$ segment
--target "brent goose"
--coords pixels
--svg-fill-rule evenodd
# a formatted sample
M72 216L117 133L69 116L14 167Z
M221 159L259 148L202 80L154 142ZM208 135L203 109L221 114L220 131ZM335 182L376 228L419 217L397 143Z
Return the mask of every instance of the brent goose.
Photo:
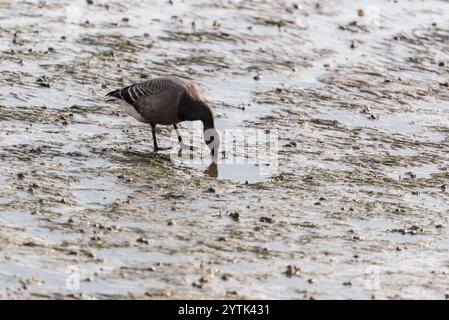
M147 81L135 84L110 92L106 95L109 101L118 102L127 113L139 121L145 123L150 124L152 131L154 150L156 151L165 149L158 147L156 136L156 125L172 125L177 132L179 144L183 145L182 138L178 130L177 124L184 121L193 121L200 120L203 124L203 133L204 139L209 148L214 159L216 159L220 142L218 133L215 128L214 117L211 109L201 98L199 92L193 83L179 77L171 76L166 76L152 79Z

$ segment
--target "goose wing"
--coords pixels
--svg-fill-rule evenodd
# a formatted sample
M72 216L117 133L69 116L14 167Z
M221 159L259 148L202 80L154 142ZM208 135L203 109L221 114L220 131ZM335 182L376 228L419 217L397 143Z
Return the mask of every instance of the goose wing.
M177 121L177 109L179 100L183 93L187 92L193 97L200 98L199 92L193 84L186 80L178 77L164 77L156 78L143 82L131 85L111 92L106 95L112 99L127 102L120 105L131 115L138 120L143 122L150 121L163 124Z
M134 106L136 102L137 102L144 97L147 101L149 97L156 96L168 90L173 89L177 89L181 92L183 89L189 92L193 96L199 98L199 93L195 86L186 80L178 77L160 77L143 82L131 85L108 93L107 96L110 97L123 100L130 104Z
M174 86L174 82L167 78L156 78L147 81L131 85L108 93L106 96L123 100L127 102L128 104L133 105L139 100L144 97L150 97L158 94Z

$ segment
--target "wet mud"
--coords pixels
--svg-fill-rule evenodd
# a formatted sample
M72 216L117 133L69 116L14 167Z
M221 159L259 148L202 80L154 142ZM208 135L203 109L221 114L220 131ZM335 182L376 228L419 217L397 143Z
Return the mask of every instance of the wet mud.
M236 299L447 298L449 294L448 268L449 158L449 30L447 1L406 2L334 1L175 1L122 2L116 1L2 2L0 9L0 298L58 298L91 299L113 298L172 299L207 298ZM276 168L263 175L256 164L225 164L223 159L243 156L225 144L217 166L175 160L169 152L153 153L150 129L104 101L104 94L120 86L166 74L181 75L197 83L207 101L214 107L219 129L255 129L276 131L279 136ZM158 134L162 146L173 145L171 128L160 128Z

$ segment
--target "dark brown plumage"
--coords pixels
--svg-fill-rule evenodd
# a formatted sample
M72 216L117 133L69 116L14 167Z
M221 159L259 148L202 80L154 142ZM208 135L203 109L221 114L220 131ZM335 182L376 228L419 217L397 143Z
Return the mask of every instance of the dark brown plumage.
M217 154L219 145L219 137L215 127L214 117L211 109L202 99L196 87L190 81L174 76L162 77L135 84L110 92L106 95L109 101L118 102L127 113L136 119L141 122L150 124L152 130L154 146L155 151L160 150L157 143L156 134L156 125L172 125L177 131L177 124L184 121L202 121L203 125L205 141L214 156ZM178 131L178 139L181 144L182 139Z

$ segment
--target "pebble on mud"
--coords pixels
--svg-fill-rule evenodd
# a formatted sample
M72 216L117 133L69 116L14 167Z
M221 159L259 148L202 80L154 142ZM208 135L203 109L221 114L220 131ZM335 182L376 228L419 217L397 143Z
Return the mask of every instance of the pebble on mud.
M412 173L414 172L408 171L410 172L407 172L403 175L408 177L410 177L408 178L414 179L416 178L416 174Z
M286 267L286 271L284 273L287 277L298 276L300 275L301 269L298 267L293 265L289 265Z
M48 77L44 75L42 76L37 79L37 83L41 86L43 87L50 88L50 81Z
M396 233L400 233L403 235L416 235L425 231L424 228L420 227L416 225L412 225L411 227L405 228L397 228L389 230L391 232Z
M274 221L272 218L263 216L259 218L260 222L267 223L273 223Z
M151 241L147 238L145 237L141 237L137 239L136 242L144 244L149 244L150 242Z
M231 276L228 274L223 274L221 277L222 280L224 281L228 281Z
M200 289L204 288L204 287L208 281L208 280L203 277L201 277L197 282L193 282L192 285L193 286Z
M167 289L164 289L161 293L160 295L164 297L171 297L173 295L171 291Z
M237 212L233 212L228 215L235 221L238 222L240 221L240 214Z
M291 148L297 147L297 143L293 141L290 142L284 145L284 147Z

